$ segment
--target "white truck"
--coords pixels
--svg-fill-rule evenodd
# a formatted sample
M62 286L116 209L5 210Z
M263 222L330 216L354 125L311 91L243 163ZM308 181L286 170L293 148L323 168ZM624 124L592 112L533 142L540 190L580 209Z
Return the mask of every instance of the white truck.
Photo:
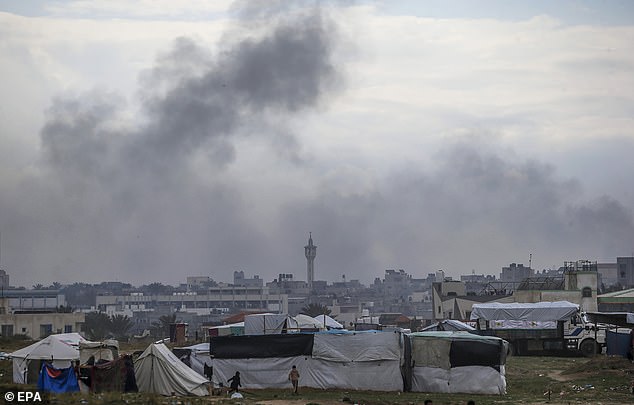
M579 305L564 301L556 302L520 303L495 303L473 304L470 320L476 321L476 334L502 337L509 342L509 354L523 355L538 354L562 354L566 352L580 353L585 356L591 356L601 353L605 344L605 331L597 328L594 324L587 323L579 309Z

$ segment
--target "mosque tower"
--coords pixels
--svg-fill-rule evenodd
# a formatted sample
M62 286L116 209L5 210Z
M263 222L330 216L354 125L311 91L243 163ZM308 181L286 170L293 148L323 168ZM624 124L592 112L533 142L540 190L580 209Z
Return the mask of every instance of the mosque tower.
M316 255L317 246L313 244L312 233L309 233L309 237L308 244L304 247L305 251L305 256L307 260L307 280L308 284L309 292L313 292L314 272L314 262Z

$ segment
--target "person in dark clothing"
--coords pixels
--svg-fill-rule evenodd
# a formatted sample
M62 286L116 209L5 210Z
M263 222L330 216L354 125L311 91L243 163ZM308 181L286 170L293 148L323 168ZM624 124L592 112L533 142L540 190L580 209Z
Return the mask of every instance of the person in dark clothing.
M236 371L235 375L226 381L231 382L230 387L230 393L239 391L239 387L241 387L240 375L240 371Z
M125 371L126 375L125 374L124 392L138 392L138 387L136 381L134 367L131 356L126 356L124 362Z

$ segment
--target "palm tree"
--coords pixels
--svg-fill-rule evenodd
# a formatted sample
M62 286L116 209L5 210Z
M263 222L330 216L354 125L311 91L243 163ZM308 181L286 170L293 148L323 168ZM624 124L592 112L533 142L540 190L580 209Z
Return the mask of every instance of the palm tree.
M92 340L102 340L110 331L110 318L105 313L97 312L87 313L85 317L84 330L88 337Z
M115 315L110 317L110 331L116 339L121 340L127 337L130 330L133 326L133 323L128 316L124 315Z
M306 306L302 308L300 312L304 314L309 316L314 317L318 315L330 315L331 311L324 305L312 303L311 303Z
M176 322L176 314L159 316L159 322L153 322L152 327L156 335L160 337L164 337L169 336L170 330L170 325Z

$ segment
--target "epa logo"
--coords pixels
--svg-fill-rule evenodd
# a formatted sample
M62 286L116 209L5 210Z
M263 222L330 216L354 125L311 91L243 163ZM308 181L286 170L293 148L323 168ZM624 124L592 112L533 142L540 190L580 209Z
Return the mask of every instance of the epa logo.
M41 396L39 392L23 391L19 391L15 393L10 391L5 393L4 397L6 402L36 402L41 402L42 400Z

